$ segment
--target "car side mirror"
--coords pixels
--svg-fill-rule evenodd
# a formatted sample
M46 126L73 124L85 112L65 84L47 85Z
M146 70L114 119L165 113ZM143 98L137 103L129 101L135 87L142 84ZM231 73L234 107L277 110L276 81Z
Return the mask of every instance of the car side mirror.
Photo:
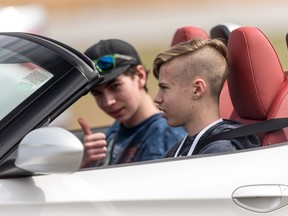
M84 148L82 143L75 135L68 131L62 128L49 126L50 127L45 127L36 129L30 132L23 138L18 147L17 156L16 155L15 165L19 168L37 174L45 174L66 173L73 172L77 171L80 167L83 158Z

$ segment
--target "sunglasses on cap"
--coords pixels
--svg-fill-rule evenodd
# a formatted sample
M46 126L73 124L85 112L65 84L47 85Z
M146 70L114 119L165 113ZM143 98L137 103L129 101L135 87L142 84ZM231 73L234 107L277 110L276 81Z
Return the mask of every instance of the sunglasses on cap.
M136 64L137 62L137 61L134 57L121 54L113 54L111 55L106 55L99 58L93 61L96 67L96 69L100 72L98 73L103 73L107 71L111 70L117 67L118 66L128 65L129 63L132 64Z

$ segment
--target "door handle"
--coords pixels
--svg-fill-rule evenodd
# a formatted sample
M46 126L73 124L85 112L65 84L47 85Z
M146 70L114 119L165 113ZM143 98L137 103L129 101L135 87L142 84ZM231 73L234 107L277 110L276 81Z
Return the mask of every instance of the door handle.
M245 209L256 212L263 213L270 212L280 208L288 204L288 186L284 185L270 185L253 185L243 186L238 188L233 192L232 197L233 201L239 206Z

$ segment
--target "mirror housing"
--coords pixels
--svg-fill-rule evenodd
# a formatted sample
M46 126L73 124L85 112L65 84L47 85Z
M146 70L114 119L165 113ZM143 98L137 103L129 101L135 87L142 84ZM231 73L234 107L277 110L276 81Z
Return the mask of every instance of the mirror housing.
M82 143L75 135L68 131L62 128L49 126L47 127L39 128L34 130L30 132L23 138L18 147L17 154L15 162L15 166L24 170L37 174L45 174L68 173L77 171L80 167L82 160L84 152L84 148Z

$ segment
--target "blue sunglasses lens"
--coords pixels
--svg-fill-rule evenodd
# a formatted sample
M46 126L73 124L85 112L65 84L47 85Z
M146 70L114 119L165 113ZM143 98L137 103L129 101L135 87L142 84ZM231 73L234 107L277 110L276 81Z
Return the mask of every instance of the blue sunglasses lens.
M119 54L112 54L114 55L109 55L103 56L98 59L93 61L94 62L97 69L100 73L105 73L103 72L109 71L116 67L116 58L117 60L118 58L117 63L119 66L124 64L128 65L127 64L133 65L137 63L137 60L133 57L125 55Z
M112 56L105 56L100 58L95 62L96 66L99 71L100 72L101 72L113 69L115 66L115 58Z

